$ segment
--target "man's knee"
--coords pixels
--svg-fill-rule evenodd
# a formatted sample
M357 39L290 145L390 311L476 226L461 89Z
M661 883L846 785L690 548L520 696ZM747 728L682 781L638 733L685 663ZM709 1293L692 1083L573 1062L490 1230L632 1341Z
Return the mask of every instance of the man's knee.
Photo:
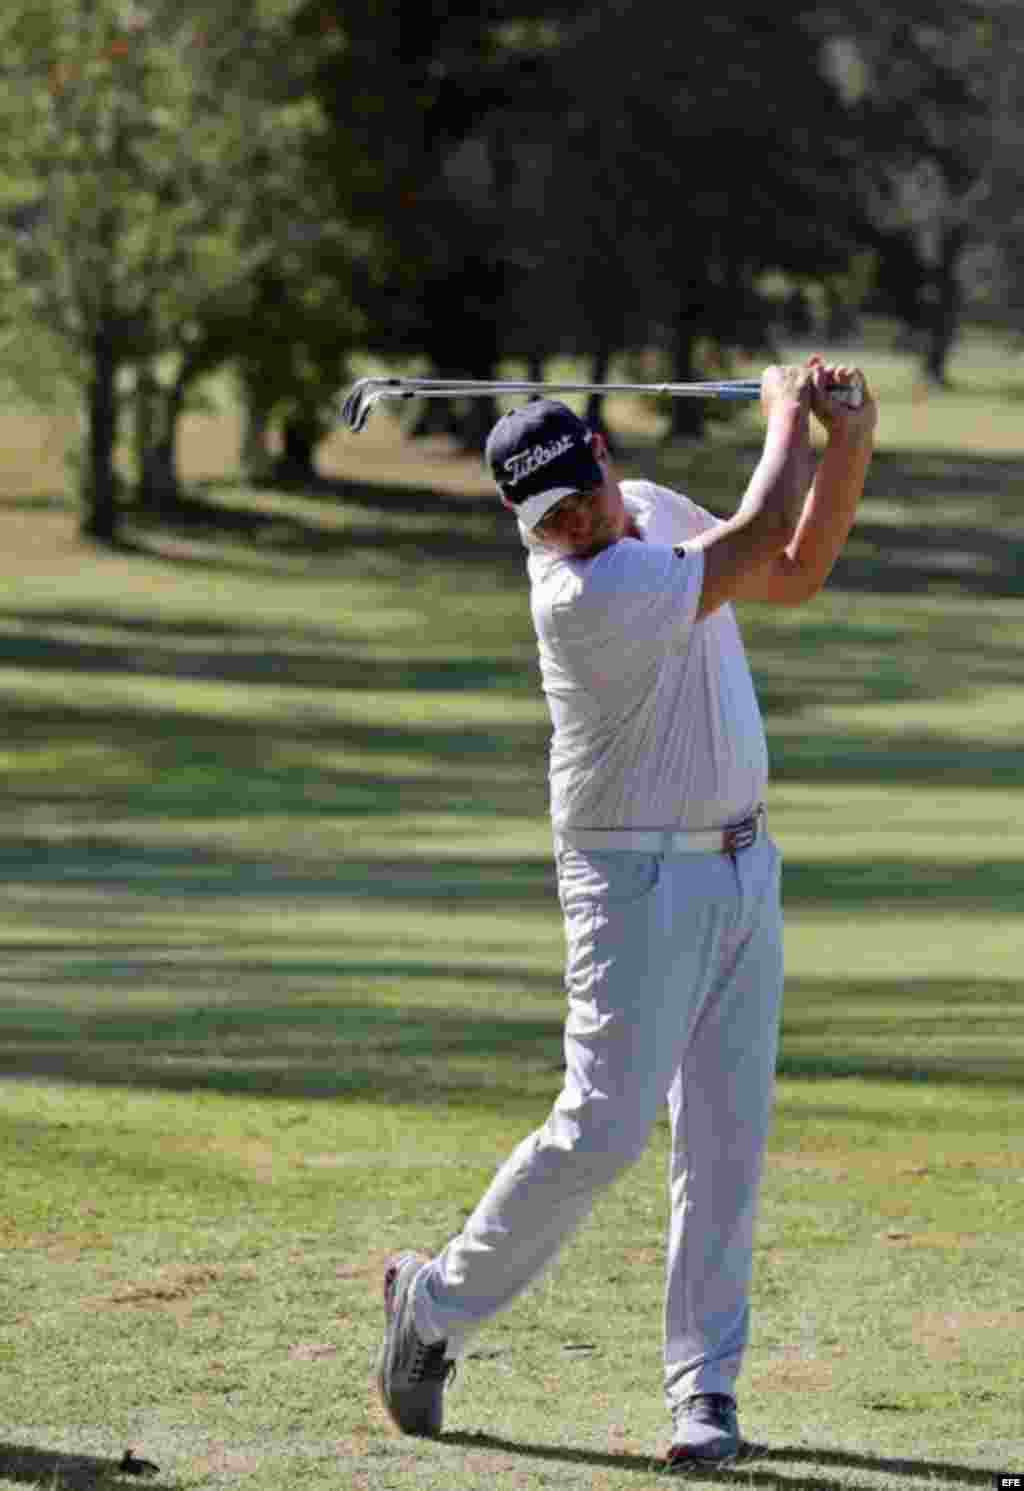
M602 1104L590 1103L583 1107L567 1111L556 1105L541 1133L545 1144L564 1155L565 1168L592 1186L608 1185L621 1173L639 1160L647 1145L652 1119L635 1111L623 1116L601 1113Z

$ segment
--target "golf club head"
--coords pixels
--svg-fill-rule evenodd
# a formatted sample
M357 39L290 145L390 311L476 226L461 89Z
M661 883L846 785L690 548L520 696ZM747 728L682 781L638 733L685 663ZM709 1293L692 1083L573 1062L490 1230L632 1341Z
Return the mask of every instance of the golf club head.
M365 428L376 400L373 396L373 389L381 380L370 377L359 380L354 384L344 402L341 412L342 419L350 431L357 434Z
M359 380L354 384L345 400L341 410L342 419L350 431L358 433L365 429L371 413L378 402L387 397L400 398L410 398L414 395L405 385L405 380L397 377L379 377L369 376Z

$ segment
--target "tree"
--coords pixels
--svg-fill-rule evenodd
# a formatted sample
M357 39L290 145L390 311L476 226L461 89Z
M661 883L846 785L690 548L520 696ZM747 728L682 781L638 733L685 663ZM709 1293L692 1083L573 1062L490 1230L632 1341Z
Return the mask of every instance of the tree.
M309 241L295 254L268 255L257 271L251 285L252 299L243 324L237 326L232 354L249 420L250 449L242 457L251 473L308 486L318 479L315 457L317 447L336 422L337 393L347 374L349 354L366 326L353 307L351 267L355 249L343 224L327 220L309 225ZM272 423L280 424L283 449L277 462L271 461L264 441Z
M425 357L437 373L489 377L502 357L517 356L537 368L546 354L585 355L600 380L616 354L653 343L664 349L669 376L691 378L709 354L726 364L737 351L765 350L770 312L758 287L770 269L837 287L864 246L864 161L895 154L874 113L849 106L823 52L827 35L818 5L770 15L732 0L698 12L665 9L651 0L595 0L581 9L547 0L492 0L470 13L410 0L355 5L349 0L306 0L305 24L334 24L343 40L320 74L319 88L345 170L334 170L338 214L369 232L376 267L361 303L370 324L370 348L386 358ZM704 413L696 402L674 402L671 417L676 433L698 430ZM737 102L768 95L771 121ZM456 419L450 426L475 443L481 427ZM445 415L435 404L422 415L423 424Z
M878 288L885 304L900 314L919 349L925 378L939 387L945 383L948 358L957 334L964 301L962 270L965 252L978 241L990 188L993 157L993 84L998 68L998 46L991 13L1001 8L1001 0L901 0L884 10L858 5L821 15L819 25L831 26L828 45L838 82L855 117L873 126L873 149L866 153L857 179L864 217L863 240L878 257Z
M908 231L899 214L900 184L923 158L940 154L943 174L964 207L975 162L957 135L978 114L979 76L963 65L976 0L897 0L883 11L863 0L832 8L806 2L783 14L729 0L701 11L669 10L651 0L592 0L582 8L547 0L492 0L468 13L432 0L305 0L303 25L334 27L340 40L317 77L330 127L336 215L366 234L370 261L361 268L357 298L369 324L368 345L383 360L425 359L436 372L487 378L502 358L515 356L537 370L547 354L586 355L601 378L614 355L656 345L668 362L663 372L683 380L745 352L767 351L772 311L760 289L769 272L823 287L838 325L841 295L861 285L871 249L889 267L912 269L938 358L955 316L955 265L962 245L951 223L932 266L924 265L920 235L898 256ZM470 444L491 412L473 405L477 420L431 404L418 427L442 418ZM704 413L696 402L675 401L671 418L676 433L698 430Z
M721 370L735 354L767 350L771 311L758 287L768 269L818 281L844 272L856 243L847 182L860 142L833 83L821 65L806 14L760 16L748 7L727 4L697 12L666 12L651 0L595 0L566 31L557 70L566 92L556 134L561 144L547 200L538 214L554 242L535 279L564 283L567 260L575 276L566 296L587 328L575 328L577 346L593 345L605 367L610 351L655 346L663 350L662 376L685 380ZM698 401L673 401L669 417L673 434L699 434L705 415ZM799 87L772 89L770 129L756 111L737 104L765 92L765 80L791 77L800 58Z
M987 50L989 151L971 224L971 240L981 262L988 260L987 287L989 303L1004 323L1019 333L1024 329L1024 162L1024 14L1016 0L990 0L978 29L978 42Z
M474 9L451 7L442 0L308 0L301 15L308 34L330 27L341 40L318 74L318 93L332 128L323 165L335 189L334 215L364 235L367 257L360 270L360 308L367 314L367 349L386 359L425 358L437 373L486 378L494 375L498 361L529 339L514 325L513 300L531 268L532 253L510 215L509 197L515 194L516 154L508 129L534 116L549 134L558 127L549 54L558 47L558 18L572 12L565 0L492 0ZM478 402L461 411L433 405L421 413L421 428L439 417L468 445L477 445L492 411Z
M297 225L309 219L301 199L303 144L320 117L295 81L289 0L156 0L134 6L126 0L11 0L0 15L5 87L0 97L0 177L6 184L7 208L21 227L7 255L6 272L18 291L9 313L44 325L63 341L83 387L88 448L82 485L83 532L105 542L116 538L119 516L114 458L125 388L134 373L149 445L142 485L161 492L175 489L173 447L178 418L194 382L231 356L234 335L255 301L253 286L260 264L287 251Z

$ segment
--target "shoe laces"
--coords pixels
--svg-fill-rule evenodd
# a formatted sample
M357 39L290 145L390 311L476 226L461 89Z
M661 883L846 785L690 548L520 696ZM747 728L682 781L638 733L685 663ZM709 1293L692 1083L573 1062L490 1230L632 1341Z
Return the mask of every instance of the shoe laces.
M447 1383L454 1380L456 1373L456 1363L454 1359L445 1359L446 1342L424 1343L413 1330L414 1346L412 1358L409 1365L409 1378L412 1383L431 1382ZM394 1288L401 1264L397 1261L388 1267L385 1273L385 1298L388 1309L392 1309Z
M445 1341L429 1344L417 1341L415 1352L409 1368L409 1379L415 1383L437 1381L444 1383L454 1380L456 1373L456 1361L445 1358L446 1345Z
M735 1401L730 1395L717 1393L705 1393L691 1396L680 1406L679 1416L722 1428L731 1428L736 1406Z

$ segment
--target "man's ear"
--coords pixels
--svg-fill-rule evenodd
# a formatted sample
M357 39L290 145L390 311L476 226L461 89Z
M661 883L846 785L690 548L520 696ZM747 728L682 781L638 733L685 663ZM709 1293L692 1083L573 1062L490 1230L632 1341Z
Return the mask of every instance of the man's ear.
M571 549L582 541L586 541L589 537L591 528L591 516L589 510L585 507L572 507L565 514L562 531Z

